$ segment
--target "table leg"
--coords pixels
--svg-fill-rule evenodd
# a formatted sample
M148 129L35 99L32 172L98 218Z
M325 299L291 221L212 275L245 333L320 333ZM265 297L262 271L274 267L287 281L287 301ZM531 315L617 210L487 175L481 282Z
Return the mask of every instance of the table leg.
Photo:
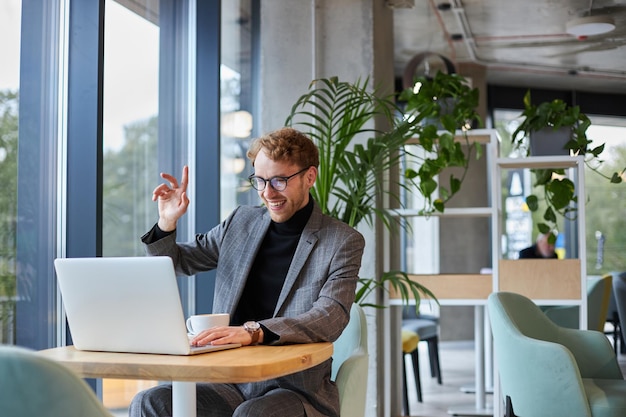
M484 362L485 373L484 377L485 385L485 394L489 395L494 393L493 386L494 386L493 377L493 346L491 338L491 329L489 320L487 314L483 314L484 318L484 353L485 351ZM461 387L461 391L465 393L474 394L476 393L476 383Z
M387 355L390 368L396 371L386 373L386 377L389 387L385 394L389 401L389 415L394 416L402 416L402 389L403 385L402 374L402 362L404 358L402 354L401 337L402 313L402 305L394 305L390 305L390 334Z
M484 336L484 306L475 306L475 341L476 339L475 348L475 359L476 367L475 371L476 377L476 392L475 397L476 409L479 410L485 407L485 362L484 358L485 353Z
M469 407L453 407L448 410L448 413L455 416L493 416L493 409L486 406L485 371L485 318L484 311L485 307L482 305L475 305L474 313L475 345L475 404L473 408Z
M197 413L196 398L196 382L190 382L172 381L172 417L196 417Z

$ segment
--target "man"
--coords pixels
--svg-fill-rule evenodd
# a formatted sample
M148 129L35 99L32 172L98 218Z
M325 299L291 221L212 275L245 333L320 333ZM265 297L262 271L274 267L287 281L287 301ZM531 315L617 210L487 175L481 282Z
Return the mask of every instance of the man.
M250 344L278 344L335 341L348 323L365 242L361 234L344 223L323 214L309 193L316 179L319 162L318 148L307 136L291 128L283 128L253 141L247 154L256 172L249 179L263 201L264 207L239 207L222 223L205 234L196 235L195 240L184 244L176 243L176 223L190 205L186 193L188 183L188 167L183 168L181 182L169 174L160 175L169 183L156 186L152 199L158 202L159 219L156 225L142 239L149 255L166 255L172 257L177 273L188 275L216 268L216 278L213 311L231 313L231 326L208 329L191 340L196 345L233 343ZM337 387L330 381L331 359L319 365L299 373L268 381L244 384L198 384L197 395L198 416L339 416L339 401ZM140 393L134 398L130 408L130 416L171 416L171 385L162 385Z
M558 258L558 257L555 251L555 245L552 243L550 243L550 237L554 235L549 232L544 234L539 234L534 245L521 250L519 253L519 259L529 259L536 258L540 259L551 258Z

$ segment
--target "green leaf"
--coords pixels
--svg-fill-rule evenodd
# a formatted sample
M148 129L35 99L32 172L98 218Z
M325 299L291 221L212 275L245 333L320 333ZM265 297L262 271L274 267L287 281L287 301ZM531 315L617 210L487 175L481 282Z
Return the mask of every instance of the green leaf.
M547 207L547 208L544 213L543 219L549 222L556 223L556 215L554 211L551 207Z
M533 212L537 211L539 206L538 201L538 199L536 195L528 195L526 198L526 203L530 211Z
M421 193L425 196L430 196L437 188L437 184L435 180L431 178L426 178L422 180L420 187Z
M453 176L451 176L450 179L450 190L452 194L453 194L459 191L461 187L461 180Z
M612 175L610 182L616 184L618 184L622 182L623 181L621 176L616 172Z
M538 222L537 227L540 233L544 234L549 232L551 231L551 227L544 223L539 223Z
M548 184L548 191L550 195L550 200L555 210L560 210L568 206L572 200L574 196L575 190L575 186L573 182L566 178L561 179L556 179L552 181Z

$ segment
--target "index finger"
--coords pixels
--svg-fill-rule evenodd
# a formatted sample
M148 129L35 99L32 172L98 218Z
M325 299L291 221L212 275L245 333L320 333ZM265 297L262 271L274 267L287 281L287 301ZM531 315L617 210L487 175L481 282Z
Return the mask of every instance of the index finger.
M182 191L186 191L188 184L188 166L184 164L183 169L181 181L181 187Z

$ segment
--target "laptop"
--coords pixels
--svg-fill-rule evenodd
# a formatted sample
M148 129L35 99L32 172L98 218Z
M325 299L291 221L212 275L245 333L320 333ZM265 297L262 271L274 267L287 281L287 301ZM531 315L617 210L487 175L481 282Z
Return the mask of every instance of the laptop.
M59 258L54 261L59 286L75 348L81 350L179 355L189 355L240 347L240 344L211 345L198 347L190 346L173 263L170 257L106 257L84 258Z

